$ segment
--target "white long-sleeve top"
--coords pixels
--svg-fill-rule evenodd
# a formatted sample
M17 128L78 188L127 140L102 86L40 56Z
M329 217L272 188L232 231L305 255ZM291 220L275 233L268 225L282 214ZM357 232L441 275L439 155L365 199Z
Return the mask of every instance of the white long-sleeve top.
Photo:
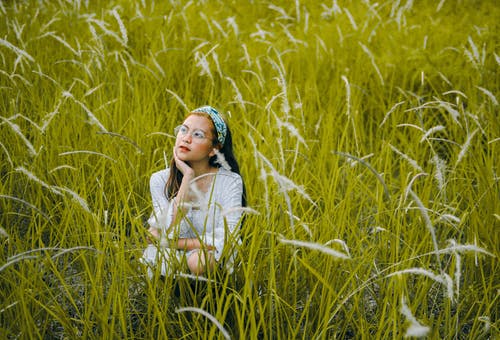
M228 237L234 235L239 224L242 213L242 205L243 185L242 178L237 174L220 167L215 175L207 193L197 193L198 200L189 205L186 213L178 225L169 230L173 217L173 202L167 198L165 189L170 169L163 170L153 173L150 179L150 189L152 200L153 212L148 221L150 226L161 230L168 239L176 235L183 238L199 238L204 244L214 246L216 250L214 254L216 261L220 259L227 241L237 242L237 237ZM235 249L230 244L229 249Z

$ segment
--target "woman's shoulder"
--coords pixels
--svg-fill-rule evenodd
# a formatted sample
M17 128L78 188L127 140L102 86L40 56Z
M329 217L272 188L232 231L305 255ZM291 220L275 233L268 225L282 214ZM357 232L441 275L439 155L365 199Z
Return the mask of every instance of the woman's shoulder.
M241 176L237 173L233 172L222 167L218 169L217 176L221 181L242 181L242 180Z
M169 175L169 168L165 169L163 169L159 171L153 173L150 178L150 184L153 185L159 185L157 184L163 185L167 182Z

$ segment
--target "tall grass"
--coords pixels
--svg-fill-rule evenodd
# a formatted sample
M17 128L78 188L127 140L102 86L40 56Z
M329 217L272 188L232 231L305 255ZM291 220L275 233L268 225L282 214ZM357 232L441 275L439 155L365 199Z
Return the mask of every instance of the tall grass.
M5 338L360 338L364 339L421 336L432 338L498 338L499 240L499 80L498 21L500 9L494 1L388 1L380 2L248 1L116 1L0 1L0 244L0 337ZM227 114L249 199L249 213L242 228L235 271L220 270L198 278L180 272L177 276L149 278L138 260L145 245L145 222L151 210L148 188L149 175L164 167L174 141L171 132L188 110L203 104L214 105Z

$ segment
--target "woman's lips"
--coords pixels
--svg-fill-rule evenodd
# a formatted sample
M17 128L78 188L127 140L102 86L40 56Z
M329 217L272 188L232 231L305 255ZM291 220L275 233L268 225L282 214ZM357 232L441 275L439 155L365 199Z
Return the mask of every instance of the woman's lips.
M185 146L184 146L180 146L179 145L178 150L182 152L187 152L191 150L187 147Z

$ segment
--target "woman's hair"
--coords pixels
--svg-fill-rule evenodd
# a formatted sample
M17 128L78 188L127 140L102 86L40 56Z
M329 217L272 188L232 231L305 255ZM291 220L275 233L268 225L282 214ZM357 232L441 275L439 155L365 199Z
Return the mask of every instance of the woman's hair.
M183 176L182 172L177 167L173 157L170 164L170 170L168 179L166 183L165 192L168 199L173 199L177 194L181 184ZM222 146L219 150L227 163L230 167L232 172L234 172L241 176L238 163L234 155L232 141L232 136L229 127L226 123L227 129L227 133L224 144ZM217 136L213 122L208 114L201 112L191 112L185 118L194 115L205 117L212 123L212 135ZM221 164L217 160L217 155L213 155L209 160L209 165L216 167L221 167ZM242 207L246 206L246 192L244 182L243 184ZM214 147L220 146L220 144L216 137L213 138L212 143Z

